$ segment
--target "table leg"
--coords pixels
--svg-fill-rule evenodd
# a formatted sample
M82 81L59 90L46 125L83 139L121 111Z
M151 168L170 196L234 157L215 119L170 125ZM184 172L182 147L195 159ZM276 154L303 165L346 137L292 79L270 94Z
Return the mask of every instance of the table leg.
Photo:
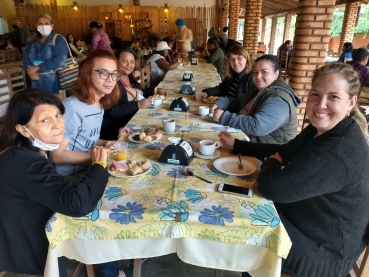
M215 277L223 277L223 275L224 271L220 269L215 269Z
M133 277L141 277L141 265L142 259L140 258L138 259L134 259L133 273Z

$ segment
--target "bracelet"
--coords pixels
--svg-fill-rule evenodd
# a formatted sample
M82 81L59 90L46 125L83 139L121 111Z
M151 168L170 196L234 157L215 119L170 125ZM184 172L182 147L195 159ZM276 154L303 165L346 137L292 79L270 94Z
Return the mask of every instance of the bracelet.
M97 164L103 166L101 167L106 168L106 163L102 161L96 161L93 163L91 164L93 165Z

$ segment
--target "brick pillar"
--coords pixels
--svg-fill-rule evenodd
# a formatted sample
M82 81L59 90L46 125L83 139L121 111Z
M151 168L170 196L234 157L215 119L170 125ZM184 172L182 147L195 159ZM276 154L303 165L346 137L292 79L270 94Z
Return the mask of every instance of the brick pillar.
M221 32L219 33L222 33L222 28L227 26L228 13L229 9L228 8L224 10L226 11L222 11L221 9L221 15L220 30ZM229 5L228 0L222 0L222 6L225 5Z
M359 2L355 2L357 3L350 3L346 4L346 7L343 22L342 29L338 51L342 51L343 45L346 42L352 42L357 19L358 12Z
M23 4L19 3L18 1L14 1L15 8L17 20L21 20L23 23L24 24L28 23L26 21L26 19L25 12Z
M267 21L266 18L263 18L262 21L261 25L262 24L260 39L260 42L264 42L265 44L265 37L266 21Z
M286 14L285 17L284 33L283 36L283 42L289 39L291 24L292 14Z
M140 0L134 0L134 6L140 6Z
M237 34L238 24L240 5L240 0L229 0L229 23L228 38L236 40L237 38Z
M247 50L249 54L256 53L259 47L258 40L258 36L260 20L261 14L262 2L258 0L247 0L246 3L245 19L244 28L244 36L243 47Z
M289 84L296 93L302 98L303 102L297 109L298 120L300 129L302 125L302 120L304 115L307 95L311 87L311 77L314 70L325 64L328 44L330 36L330 29L336 0L314 1L299 0L296 22L296 27L291 62L289 67L291 76Z
M268 54L274 54L274 47L276 34L277 22L277 16L274 16L272 19L271 32L269 45L269 49Z

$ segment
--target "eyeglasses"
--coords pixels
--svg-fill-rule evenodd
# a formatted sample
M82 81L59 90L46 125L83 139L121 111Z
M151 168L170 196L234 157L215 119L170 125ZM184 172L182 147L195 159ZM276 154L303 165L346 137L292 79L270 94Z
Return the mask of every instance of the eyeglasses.
M118 81L120 79L121 75L120 73L116 72L111 72L111 73L105 70L99 69L101 70L94 70L94 71L99 73L99 75L100 79L107 80L108 80L110 76L112 80L113 81Z
M230 62L233 63L236 61L241 62L243 60L244 56L240 55L241 56L237 56L236 58L229 59Z

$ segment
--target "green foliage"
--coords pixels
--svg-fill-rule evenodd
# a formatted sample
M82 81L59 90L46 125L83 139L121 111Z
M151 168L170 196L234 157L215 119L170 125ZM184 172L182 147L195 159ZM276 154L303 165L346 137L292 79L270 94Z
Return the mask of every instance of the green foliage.
M213 27L209 30L208 35L210 37L217 37L218 35L217 29L214 27Z
M369 5L361 5L361 12L359 16L359 20L356 28L354 33L355 35L360 34L368 34L369 32ZM341 35L342 29L343 20L344 18L345 8L336 8L333 14L333 17L331 29L331 33L332 37L336 37Z

